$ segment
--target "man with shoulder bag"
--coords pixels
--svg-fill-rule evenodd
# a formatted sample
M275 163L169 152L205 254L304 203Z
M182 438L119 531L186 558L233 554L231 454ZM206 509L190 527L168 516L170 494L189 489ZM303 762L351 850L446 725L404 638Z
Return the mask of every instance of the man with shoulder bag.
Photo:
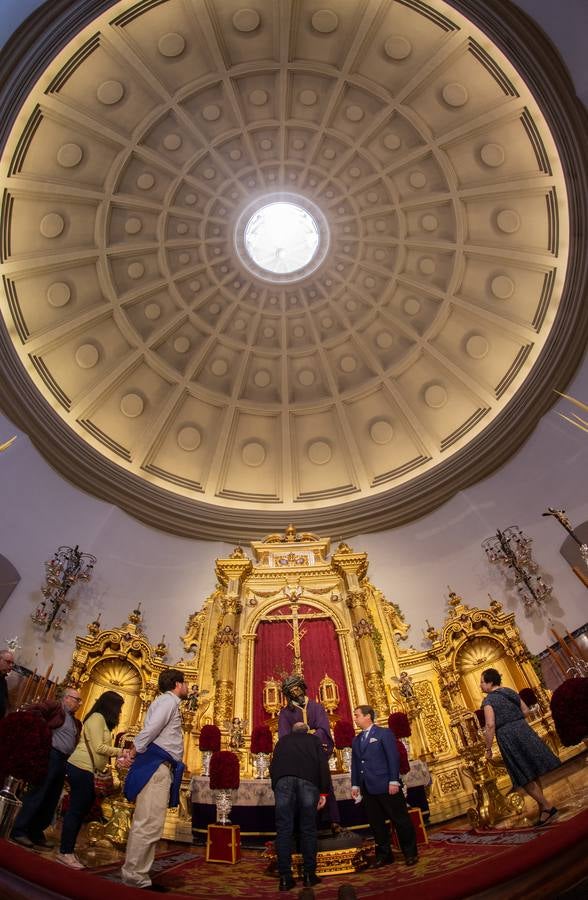
M129 754L133 762L125 782L125 795L128 801L136 803L132 824L127 843L125 860L121 871L123 884L147 889L164 890L159 886L152 884L149 872L153 863L157 843L162 834L167 808L179 805L179 790L184 767L182 760L184 746L179 702L187 697L187 687L181 670L169 669L160 674L158 684L161 693L150 706L146 715L143 728L134 738Z

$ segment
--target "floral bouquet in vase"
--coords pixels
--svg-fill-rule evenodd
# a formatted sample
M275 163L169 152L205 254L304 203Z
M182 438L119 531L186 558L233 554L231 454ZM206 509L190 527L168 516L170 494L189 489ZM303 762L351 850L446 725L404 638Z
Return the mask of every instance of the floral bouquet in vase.
M238 755L232 751L227 750L223 751L218 750L213 753L210 763L210 788L215 794L217 813L217 824L230 824L230 815L233 799L233 791L238 790L240 782L239 763Z
M260 779L266 776L268 766L273 748L273 741L270 728L266 725L258 725L253 730L251 737L250 751L254 758L255 772L255 777Z
M212 755L215 752L220 751L221 741L221 731L217 725L207 724L202 727L199 738L199 747L202 757L202 768L201 775L205 776L209 776L209 768Z

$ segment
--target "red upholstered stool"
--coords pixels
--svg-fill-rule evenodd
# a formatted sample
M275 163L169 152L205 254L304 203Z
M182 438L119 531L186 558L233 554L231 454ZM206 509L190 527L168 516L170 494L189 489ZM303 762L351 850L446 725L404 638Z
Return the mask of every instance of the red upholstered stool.
M237 825L229 825L209 824L208 827L206 853L206 861L233 864L239 861L241 857L240 832L240 827Z

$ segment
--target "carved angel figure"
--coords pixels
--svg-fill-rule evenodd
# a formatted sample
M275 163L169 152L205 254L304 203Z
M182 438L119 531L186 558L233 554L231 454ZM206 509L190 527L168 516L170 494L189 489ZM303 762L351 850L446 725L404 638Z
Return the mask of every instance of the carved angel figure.
M230 722L225 722L225 727L228 727L229 731L229 738L228 743L229 749L236 751L240 750L244 744L244 733L248 723L238 717L234 717Z

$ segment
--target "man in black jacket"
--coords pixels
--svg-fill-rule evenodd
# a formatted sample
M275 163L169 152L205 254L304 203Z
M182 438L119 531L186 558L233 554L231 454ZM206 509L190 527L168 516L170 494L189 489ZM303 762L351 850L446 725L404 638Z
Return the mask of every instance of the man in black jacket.
M316 874L317 840L316 811L324 807L330 784L328 764L319 739L309 732L306 724L299 722L294 725L291 733L280 738L275 748L270 766L270 775L275 798L276 842L280 891L289 891L295 884L291 867L292 843L295 819L299 816L299 828L304 874L304 886L317 885L321 880Z

